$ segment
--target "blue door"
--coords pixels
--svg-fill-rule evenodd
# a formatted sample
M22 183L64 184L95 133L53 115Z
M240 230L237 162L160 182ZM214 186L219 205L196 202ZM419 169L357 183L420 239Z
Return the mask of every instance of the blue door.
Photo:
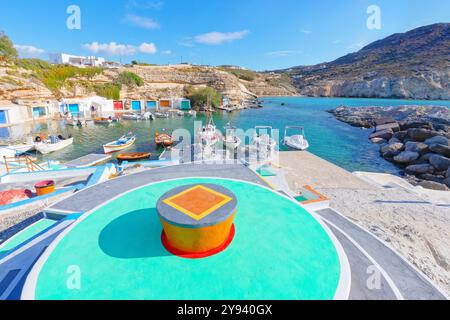
M141 109L141 102L139 101L132 101L132 110L140 111Z
M73 115L78 115L79 113L79 105L77 104L69 104L68 107L68 111Z
M6 124L7 122L6 115L6 111L2 110L0 110L0 124Z
M146 108L149 109L156 109L157 103L156 101L147 101L147 103Z

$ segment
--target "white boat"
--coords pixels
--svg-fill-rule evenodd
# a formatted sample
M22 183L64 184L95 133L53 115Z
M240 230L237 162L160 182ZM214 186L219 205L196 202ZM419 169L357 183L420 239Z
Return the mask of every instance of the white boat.
M288 126L285 128L284 139L284 145L291 148L303 151L308 149L309 148L309 144L308 140L307 140L304 132L304 128L299 126ZM294 130L299 131L299 134L290 135L290 136L287 134L289 130Z
M252 145L257 147L258 150L265 150L270 151L274 150L276 146L276 141L271 137L273 136L272 131L273 131L272 127L268 126L259 126L255 127L255 134L252 141ZM262 130L269 132L265 133L261 134L258 132Z
M218 143L221 139L221 135L220 131L217 130L212 117L210 117L208 112L207 117L207 122L206 126L205 126L197 132L197 141L202 144L212 146Z
M191 110L187 112L187 115L194 117L196 117L197 113L195 110Z
M223 137L223 142L225 146L227 149L234 150L238 148L241 144L241 140L236 134L236 128L230 125L232 124L228 123L225 127L225 137Z
M104 153L107 154L122 150L127 148L131 146L135 143L136 139L136 136L131 133L128 134L123 136L119 139L110 143L103 145Z
M139 114L133 113L125 113L122 115L122 119L125 120L142 120L143 117Z
M169 118L169 114L167 113L156 112L155 115L157 118Z
M144 113L142 117L145 120L154 120L155 118L155 117L152 113L147 111L147 112Z
M73 137L70 137L66 139L61 136L55 137L57 136L49 136L49 138L43 141L36 142L35 145L36 150L42 154L48 154L65 148L73 144Z

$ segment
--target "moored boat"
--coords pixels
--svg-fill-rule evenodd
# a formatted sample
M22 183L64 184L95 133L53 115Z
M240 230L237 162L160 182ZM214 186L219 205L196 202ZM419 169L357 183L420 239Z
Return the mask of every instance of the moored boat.
M308 140L307 140L304 132L304 128L299 126L288 126L285 128L284 139L283 141L285 146L295 149L303 151L308 149L309 148L309 144ZM289 129L290 130L295 130L299 131L299 134L289 135L288 134Z
M117 119L110 117L107 118L103 117L96 117L98 118L94 118L94 120L93 120L95 124L110 124L114 122L118 122L118 119Z
M134 144L136 140L136 136L134 135L131 132L123 136L117 140L104 145L103 144L104 153L107 154L115 152L126 149Z
M173 139L172 135L165 133L163 133L155 132L155 141L156 145L165 147L169 147L173 145L174 142Z
M69 136L68 138L65 138L60 135L58 136L54 136L50 135L47 139L43 140L39 137L36 138L35 147L37 151L44 155L53 152L63 149L73 144L73 137Z
M122 115L122 119L125 120L142 120L142 116L140 114L132 113L125 113Z
M122 153L117 156L117 159L120 161L133 161L146 159L150 158L152 154L151 153L137 152L132 152L130 153Z

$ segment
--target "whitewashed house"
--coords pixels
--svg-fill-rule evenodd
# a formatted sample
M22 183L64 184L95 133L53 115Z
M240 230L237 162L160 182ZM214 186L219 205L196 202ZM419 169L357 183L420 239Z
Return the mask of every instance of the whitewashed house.
M92 56L80 56L72 55L64 53L56 53L52 54L49 54L49 59L50 63L55 64L66 64L75 66L80 67L100 67L105 66L106 62L104 58Z
M60 106L60 110L59 110L61 114L70 113L74 117L80 117L82 118L91 116L91 112L95 112L98 114L109 113L114 112L114 101L98 96L91 96L93 97L79 98L73 98L65 99L61 100Z

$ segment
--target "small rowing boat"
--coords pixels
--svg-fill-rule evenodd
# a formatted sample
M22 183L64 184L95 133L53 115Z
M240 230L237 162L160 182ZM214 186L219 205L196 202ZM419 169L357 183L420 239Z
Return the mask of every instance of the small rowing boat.
M73 144L73 137L71 137L65 138L60 135L58 136L50 136L45 140L41 140L39 136L36 139L35 147L37 151L44 155L53 152L63 149Z
M118 122L118 120L114 118L111 117L107 118L103 117L97 117L99 118L94 118L94 120L93 120L95 124L109 124L114 122Z
M174 141L173 142L173 138L170 134L164 133L155 132L155 143L159 146L169 147L173 145Z
M137 152L133 152L135 153L122 153L117 156L117 159L120 161L133 161L147 159L151 156L151 153Z
M117 140L104 145L103 144L104 153L107 154L113 153L127 148L131 146L135 143L136 140L136 136L131 133L131 132L126 135L122 136L121 138Z

